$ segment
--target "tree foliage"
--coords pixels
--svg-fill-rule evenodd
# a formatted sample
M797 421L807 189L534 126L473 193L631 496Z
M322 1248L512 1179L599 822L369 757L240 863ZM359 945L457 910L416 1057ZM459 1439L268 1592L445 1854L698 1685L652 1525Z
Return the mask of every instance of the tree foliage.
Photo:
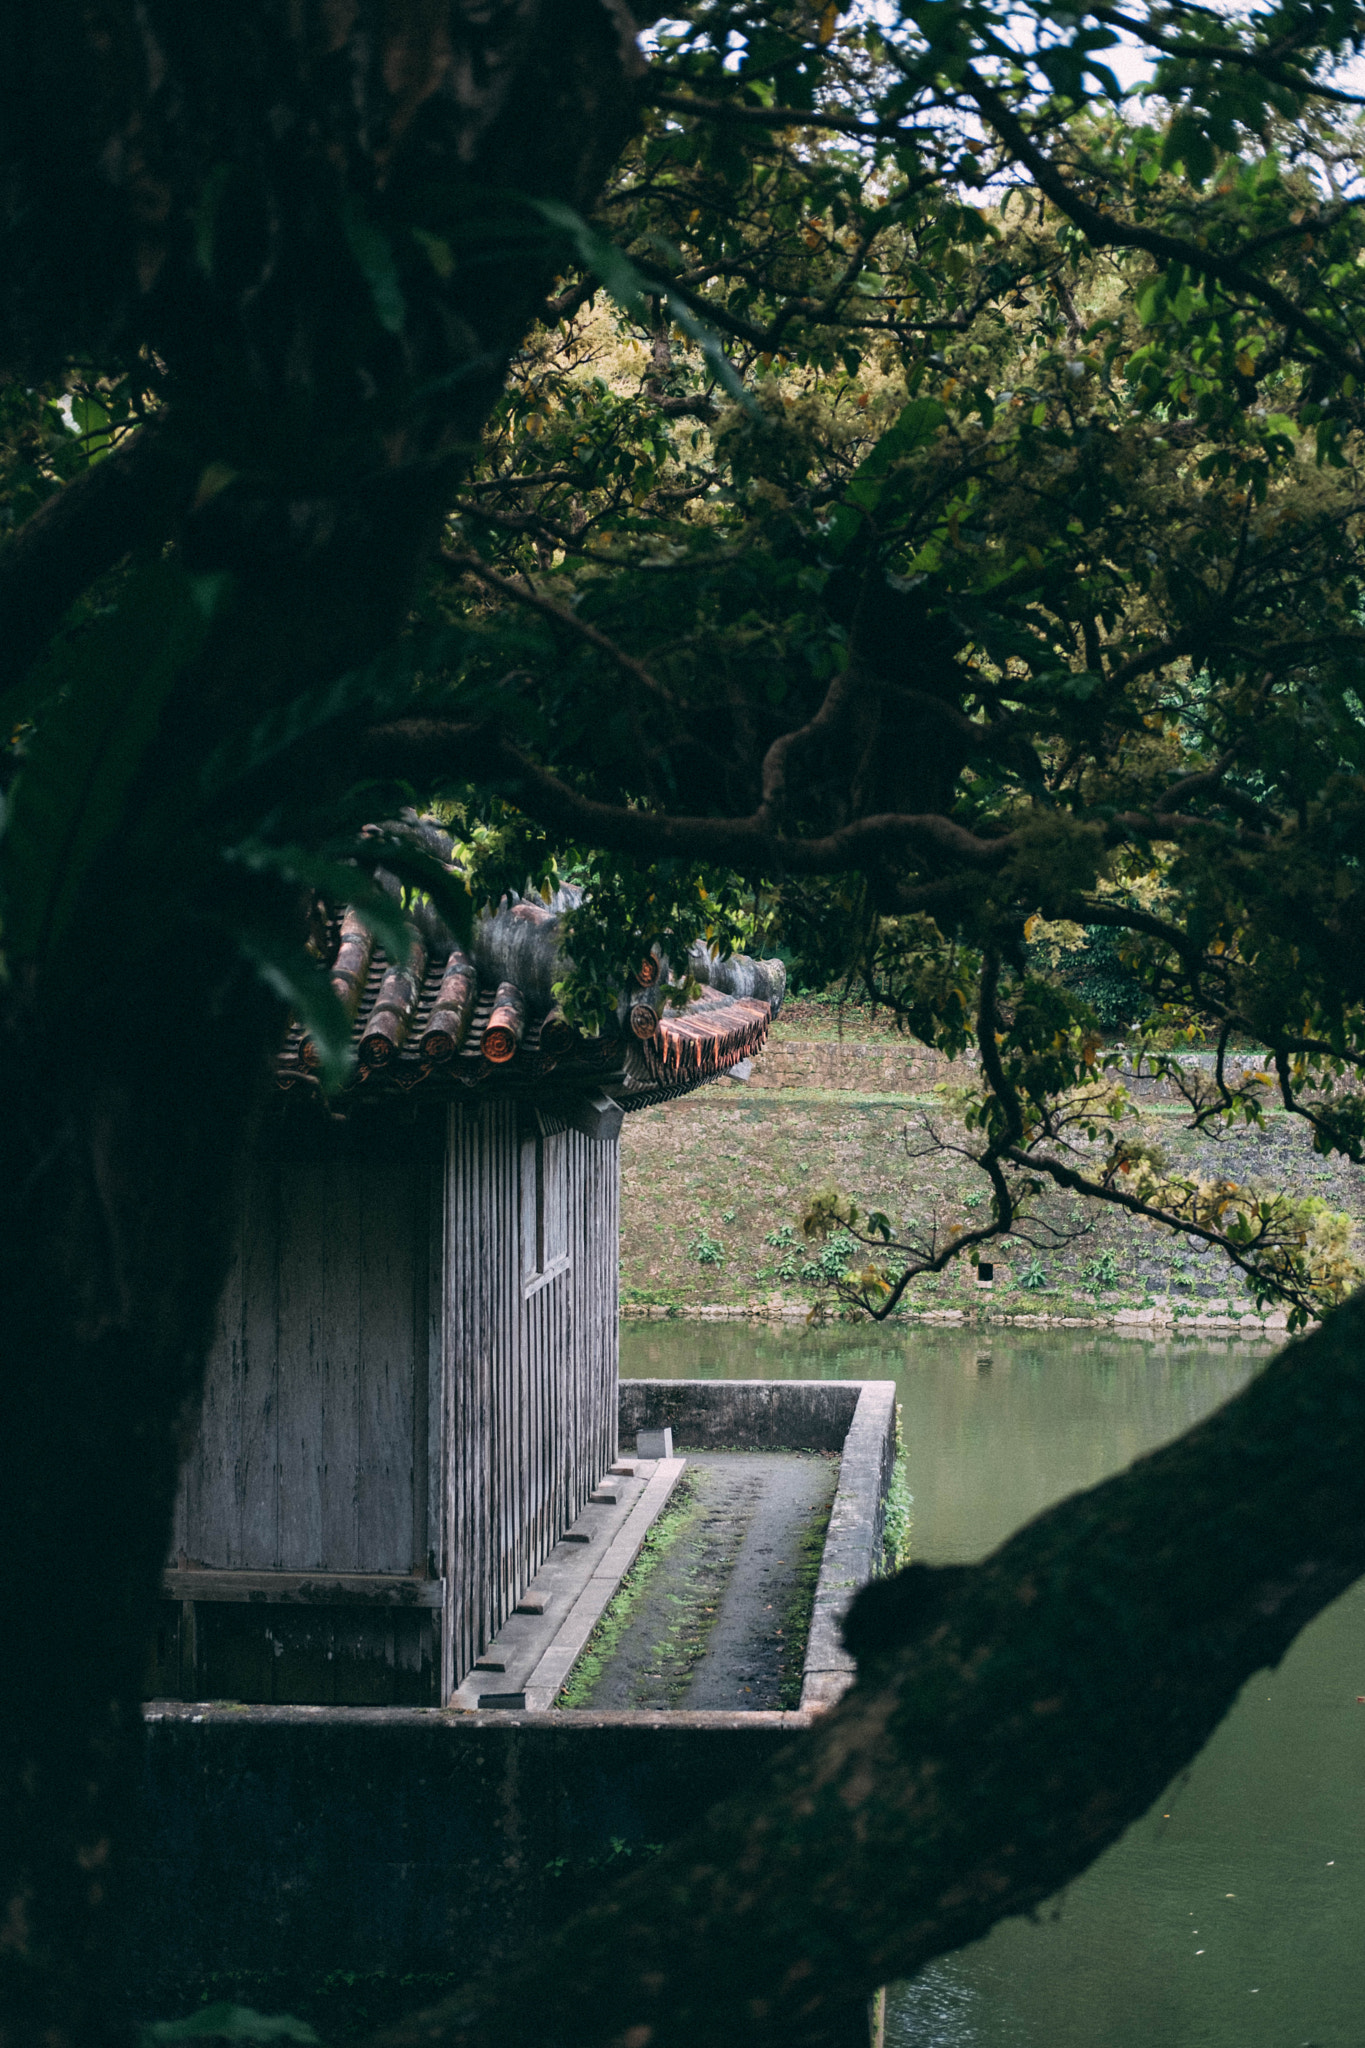
M1133 1150L1093 1004L1034 949L1041 926L1107 933L1145 1009L1144 1058L1198 1029L1220 1055L1196 1118L1258 1117L1263 1093L1222 1058L1247 1040L1320 1147L1362 1156L1362 293L1354 5L1290 0L1227 16L1172 0L1071 10L946 0L886 12L706 4L655 29L641 58L624 8L583 0L184 8L117 0L98 13L24 3L0 24L0 652L4 721L1 1292L16 1374L0 1448L8 1641L38 1641L51 1559L88 1558L90 1624L60 1701L16 1667L4 1678L3 1873L14 2039L90 2036L104 1870L132 1766L139 1639L164 1551L182 1409L193 1402L252 1120L289 1004L343 1066L345 1033L307 944L317 907L346 897L391 931L378 863L461 927L483 894L569 876L591 882L566 1003L587 1021L643 944L780 940L807 980L844 976L929 1043L979 1058L973 1141L993 1194L978 1242L1011 1229L1035 1181L1094 1195L1216 1242L1305 1315L1350 1284L1349 1258L1322 1219L1235 1186L1185 1186ZM1264 1520L1244 1596L1191 1579L1199 1656L1155 1662L1172 1738L1134 1775L1100 1735L1034 1877L997 1885L989 1852L976 1916L927 1913L924 1954L1078 1869L1108 1835L1083 1802L1112 1774L1111 1823L1197 1743L1275 1634L1254 1621L1281 1558L1299 1592L1275 1609L1295 1628L1354 1571L1359 1424L1330 1331L1283 1399L1297 1456L1310 1467L1315 1357L1337 1407L1311 1524ZM823 1934L779 1854L758 1889L814 1971L763 2006L759 1942L709 1987L752 2031L815 2039L836 2001L910 1951ZM810 1768L902 1768L908 1736L950 1710L961 1672L916 1649L933 1606L894 1618L911 1664L878 1657ZM1274 1428L1193 1439L1179 1484L1210 1530L1231 1529ZM1071 1575L1095 1595L1160 1478L1095 1507ZM923 1253L872 1217L851 1294L881 1313ZM965 1589L954 1643L989 1638L1035 1568L1023 1551ZM1079 1701L1107 1650L1065 1629L1039 1636L1030 1701L1064 1669ZM915 1803L892 1802L843 1872L854 1917ZM1008 1829L1012 1722L995 1704L972 1740ZM465 874L440 871L402 812L434 802L463 838ZM644 1878L643 1926L665 1893L718 1941L703 1879ZM804 1763L726 1841L784 1840ZM953 1884L971 1829L945 1809L933 1884ZM1143 56L1151 91L1125 96L1112 68L1121 44ZM1143 1643L1184 1595L1143 1592ZM611 2000L589 2000L560 2032L586 2041Z
M502 793L568 832L738 867L806 980L847 979L928 1043L979 1054L984 1092L973 1119L994 1202L978 1230L863 1261L836 1285L844 1300L886 1315L915 1275L1015 1229L1045 1180L1224 1246L1261 1293L1305 1316L1342 1297L1356 1268L1290 1198L1232 1183L1177 1182L1134 1157L1128 1096L1102 1051L1104 991L1037 958L1034 926L1087 930L1114 967L1137 1062L1181 1082L1197 1123L1261 1119L1263 1080L1230 1080L1227 1047L1258 1045L1282 1104L1311 1121L1317 1146L1360 1156L1359 812L1365 720L1356 380L1266 309L1290 282L1302 300L1354 291L1362 254L1355 206L1337 193L1353 130L1272 102L1258 133L1225 145L1199 191L1171 152L1172 124L1104 106L1071 107L1059 153L1077 184L1093 181L1130 240L1098 249L998 135L942 124L910 145L769 125L741 68L722 72L727 110L689 132L675 93L624 163L601 209L656 299L561 290L558 321L531 336L466 483L426 601L481 635L460 666L427 685ZM749 388L736 402L669 316L681 293L727 342ZM830 45L840 94L879 75L881 32L858 23ZM1219 1051L1213 1080L1192 1086L1171 1053L1191 1036ZM1195 235L1218 242L1244 279L1199 270ZM848 1200L806 1219L813 1235L855 1222ZM862 1219L865 1248L886 1237L886 1219Z

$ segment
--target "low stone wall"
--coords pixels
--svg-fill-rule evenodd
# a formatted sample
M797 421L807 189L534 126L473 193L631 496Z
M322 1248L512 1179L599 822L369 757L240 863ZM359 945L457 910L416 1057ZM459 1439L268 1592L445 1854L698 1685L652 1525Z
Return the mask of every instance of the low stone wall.
M849 1039L815 1040L785 1040L775 1035L753 1061L747 1085L759 1089L810 1089L878 1094L919 1094L941 1084L970 1085L980 1077L973 1060L950 1061L937 1052L908 1039L865 1042Z
M119 1944L127 2005L143 2018L173 2014L218 1978L267 2008L296 2005L329 1973L470 1974L518 1950L586 1904L607 1877L631 1866L611 1843L633 1850L670 1841L696 1819L699 1805L737 1791L777 1756L806 1718L777 1713L691 1714L446 1713L438 1710L165 1705L149 1708L141 1841L129 1872L136 1895Z
M897 1451L895 1381L863 1381L855 1413L844 1442L840 1472L815 1595L805 1657L801 1705L809 1710L833 1704L854 1680L856 1664L842 1643L841 1621L853 1594L883 1569L886 1501Z
M840 1453L853 1421L863 1383L855 1381L815 1381L622 1379L619 1392L619 1430L622 1449L629 1452L640 1429L673 1428L675 1451L684 1455L688 1449L761 1451L804 1450Z

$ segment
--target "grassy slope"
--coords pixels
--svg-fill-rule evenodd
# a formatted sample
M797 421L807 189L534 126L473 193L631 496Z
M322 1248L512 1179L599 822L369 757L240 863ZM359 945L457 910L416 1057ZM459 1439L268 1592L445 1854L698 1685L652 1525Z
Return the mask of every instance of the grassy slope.
M970 1223L983 1209L966 1204L986 1183L968 1163L947 1152L915 1159L926 1112L950 1139L953 1128L933 1093L859 1092L871 1072L880 1084L904 1042L861 1019L847 1022L841 1050L837 1023L828 1012L792 1005L773 1032L779 1056L809 1048L813 1067L834 1055L836 1077L855 1086L769 1088L721 1081L671 1104L628 1117L622 1140L622 1304L680 1310L717 1306L768 1313L808 1306L816 1291L798 1272L811 1253L799 1242L801 1211L812 1189L830 1181L899 1221L936 1210L942 1222ZM1194 1313L1226 1301L1235 1314L1252 1307L1224 1261L1145 1226L1096 1209L1089 1234L1062 1253L1040 1258L1046 1285L1020 1285L1032 1262L1025 1251L1007 1256L1003 1281L986 1294L964 1261L914 1290L911 1307L1086 1318L1162 1303ZM1365 1218L1365 1176L1345 1162L1315 1158L1299 1121L1271 1112L1264 1128L1215 1141L1185 1133L1175 1112L1154 1105L1143 1120L1173 1162L1314 1194ZM794 1247L769 1246L764 1238L785 1228L798 1240ZM1053 1213L1066 1220L1081 1213L1070 1201L1054 1200Z

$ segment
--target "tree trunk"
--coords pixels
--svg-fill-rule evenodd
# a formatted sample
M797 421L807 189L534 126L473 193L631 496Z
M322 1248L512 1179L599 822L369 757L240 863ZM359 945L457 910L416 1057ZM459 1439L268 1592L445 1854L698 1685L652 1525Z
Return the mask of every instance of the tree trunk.
M227 1019L216 1033L199 1029L183 1052L159 986L120 992L117 1026L73 1052L35 1006L10 999L1 1028L0 1289L4 1335L4 1413L0 1431L0 1643L0 2036L6 2044L98 2040L103 1930L140 1749L142 1691L184 1431L192 1424L212 1318L230 1250L233 1199L281 1012L236 964L228 971L202 953L180 961L188 985Z
M158 736L80 891L58 958L11 959L0 993L0 1543L0 2043L64 2048L101 2039L102 1943L139 1756L141 1691L183 1440L192 1423L230 1243L233 1199L284 1018L237 950L245 915L303 939L305 907L291 890L225 869L222 818L203 824L202 768L227 744L250 756L259 722L333 688L395 640L460 468L561 259L523 201L545 196L586 209L634 123L638 60L625 13L599 0L361 0L346 8L254 0L217 10L129 0L90 10L27 1L0 14L0 365L37 381L73 358L159 361L169 402L155 432L67 488L23 535L0 589L0 644L40 649L73 599L133 548L174 542L182 566L230 590L198 657L163 705ZM353 733L291 753L234 830L249 835L254 814L316 817L358 779ZM449 260L412 261L437 227L451 238ZM104 978L92 1029L87 994L92 959ZM389 273L406 263L399 304Z
M854 2000L1044 1901L1108 1847L1199 1751L1253 1672L1278 1662L1300 1629L1365 1570L1365 1296L1279 1355L1250 1388L1193 1431L1104 1484L1050 1509L975 1569L912 1570L861 1595L849 1624L861 1675L846 1699L761 1779L538 1949L533 1959L380 2036L383 2048L672 2048L741 2040L750 2048L828 2048Z

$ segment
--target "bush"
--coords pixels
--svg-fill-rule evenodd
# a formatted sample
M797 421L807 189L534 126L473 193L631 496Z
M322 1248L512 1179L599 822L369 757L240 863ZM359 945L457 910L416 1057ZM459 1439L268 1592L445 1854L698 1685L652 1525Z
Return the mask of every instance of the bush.
M1108 1249L1083 1265L1079 1279L1091 1292L1112 1289L1118 1285L1121 1277L1117 1257L1113 1251Z

